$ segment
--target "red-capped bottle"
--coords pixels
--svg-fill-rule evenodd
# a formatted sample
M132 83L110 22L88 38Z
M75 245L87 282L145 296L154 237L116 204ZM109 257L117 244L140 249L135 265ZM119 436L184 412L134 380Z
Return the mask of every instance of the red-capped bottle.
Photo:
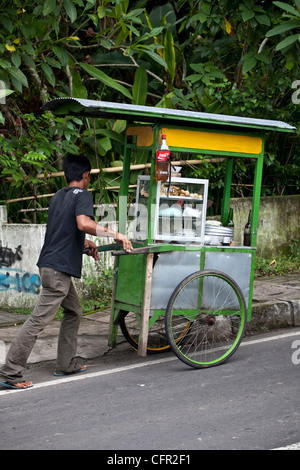
M156 180L159 181L167 181L169 176L169 165L170 151L168 145L166 141L166 135L162 133L161 138L161 143L158 147L156 153Z

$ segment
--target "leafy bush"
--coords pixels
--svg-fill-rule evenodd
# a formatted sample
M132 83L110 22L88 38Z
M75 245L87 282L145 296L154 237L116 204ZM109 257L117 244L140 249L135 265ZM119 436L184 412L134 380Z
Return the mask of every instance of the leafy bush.
M270 258L266 259L262 257L256 258L256 262L255 271L256 276L262 276L281 275L300 272L300 249L298 241L294 240L290 247L290 252L287 254L282 252L274 259Z
M92 274L86 275L82 278L87 291L82 302L83 313L99 310L110 307L111 303L112 296L113 282L113 268L103 269L98 263L95 269Z

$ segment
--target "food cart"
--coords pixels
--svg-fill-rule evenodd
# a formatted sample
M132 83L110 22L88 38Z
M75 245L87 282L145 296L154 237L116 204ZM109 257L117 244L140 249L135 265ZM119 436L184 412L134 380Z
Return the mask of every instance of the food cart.
M265 137L268 132L294 132L295 128L281 121L248 118L72 98L59 98L46 103L42 109L52 111L56 114L127 120L122 179L119 196L118 214L119 232L126 233L128 210L128 195L131 155L136 149L148 149L151 157L150 175L141 175L138 180L134 219L133 252L127 253L121 249L112 251L116 257L109 344L115 347L119 323L126 338L138 351L139 355L144 356L149 352L162 351L170 347L179 358L188 365L197 368L210 367L224 362L236 351L243 337L247 323L251 318L253 284ZM168 181L156 181L155 176L155 151L161 133L166 134L170 151L187 154L200 154L207 157L216 156L226 159L226 171L224 175L224 188L220 223L213 223L206 220L207 197L209 181L204 179L183 178L176 174L170 174ZM237 158L252 158L255 164L251 219L250 246L232 246L232 229L228 225L229 203L233 165Z

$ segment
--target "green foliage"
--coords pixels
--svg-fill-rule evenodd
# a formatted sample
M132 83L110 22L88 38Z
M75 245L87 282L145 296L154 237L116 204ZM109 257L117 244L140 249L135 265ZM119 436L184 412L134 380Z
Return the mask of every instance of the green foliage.
M118 83L103 72L92 65L81 63L81 68L87 72L90 75L103 83L103 84L116 90L125 96L130 99L134 99L133 98L131 94L127 89Z
M93 271L93 273L89 275L85 275L83 278L84 284L86 288L86 293L82 302L83 308L84 313L102 309L109 307L111 303L113 284L113 268L103 269L98 263Z
M265 37L270 37L276 35L281 35L289 31L290 33L293 29L296 33L288 36L276 45L276 49L277 51L285 49L292 45L293 43L300 42L300 4L299 0L295 0L296 8L289 4L276 1L272 3L277 6L286 12L283 16L285 18L291 18L287 21L284 21L274 28L267 33Z
M38 172L55 171L47 161L55 151L68 152L73 152L76 148L71 141L73 136L77 134L76 124L82 122L77 118L68 117L64 119L55 116L51 116L52 121L58 125L55 127L45 127L44 122L50 119L50 115L46 114L39 117L31 113L29 114L23 114L20 123L22 130L19 137L13 135L9 138L4 137L0 137L0 147L1 151L0 158L0 164L3 165L2 175L11 175L16 188L24 184L24 179L30 175L30 183L38 183L39 179L34 176ZM53 139L54 134L64 138L60 144Z
M258 257L256 260L255 272L256 276L263 276L282 275L292 273L300 272L300 253L298 240L294 240L290 247L288 253L280 252L276 258L277 259L266 259L262 257Z
M148 80L146 70L144 66L140 66L136 71L133 86L132 88L133 102L138 105L145 105L146 100L147 96L147 92Z

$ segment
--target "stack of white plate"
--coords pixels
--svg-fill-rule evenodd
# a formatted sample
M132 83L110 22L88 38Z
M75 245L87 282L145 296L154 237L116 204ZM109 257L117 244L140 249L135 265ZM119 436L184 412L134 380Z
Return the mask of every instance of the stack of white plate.
M214 221L207 221L205 227L205 237L207 241L205 244L216 245L228 244L229 245L232 240L234 235L234 231L233 227L223 227L220 222ZM209 243L208 241L209 238Z

